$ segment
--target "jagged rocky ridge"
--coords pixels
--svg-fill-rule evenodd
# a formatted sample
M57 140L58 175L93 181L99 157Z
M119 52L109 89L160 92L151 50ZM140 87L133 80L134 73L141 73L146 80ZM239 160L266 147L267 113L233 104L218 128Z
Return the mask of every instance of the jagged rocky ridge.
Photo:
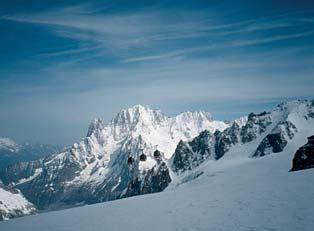
M203 112L185 113L173 118L166 117L158 111L139 105L129 109L123 110L106 126L100 119L95 119L90 126L86 138L60 153L48 157L41 161L39 165L35 165L26 171L21 167L19 172L18 165L14 168L23 179L17 177L10 179L6 178L6 183L15 184L23 193L26 197L40 209L58 209L64 206L72 206L80 204L101 202L130 196L163 191L171 182L173 177L179 177L183 173L196 168L207 160L218 160L226 155L231 148L243 145L253 147L254 152L244 154L250 157L258 157L282 151L304 124L313 124L313 101L293 101L281 104L271 111L258 114L253 113L229 124L223 122L213 121L209 114ZM154 158L154 153L157 149L161 151L161 159ZM128 160L131 156L133 161L132 166L128 166ZM146 161L140 161L140 155L146 155ZM10 169L6 174L10 177Z
M122 193L121 197L127 197L145 194L159 192L163 191L169 184L171 182L170 171L165 161L159 159L152 169L150 169L139 174L138 175L135 179L130 182L126 190Z
M229 150L232 146L239 145L244 145L252 143L257 144L255 151L252 153L248 153L248 156L255 157L259 157L283 151L288 142L292 140L295 134L298 130L294 122L298 123L299 120L308 121L308 123L313 125L313 102L305 101L294 101L278 105L275 109L269 112L264 112L259 114L249 113L246 123L242 127L236 120L231 127L227 128L223 131L217 131L213 134L207 131L202 132L198 137L188 142L180 141L172 158L171 167L173 171L179 174L187 170L190 170L198 166L208 158L215 160L222 158Z

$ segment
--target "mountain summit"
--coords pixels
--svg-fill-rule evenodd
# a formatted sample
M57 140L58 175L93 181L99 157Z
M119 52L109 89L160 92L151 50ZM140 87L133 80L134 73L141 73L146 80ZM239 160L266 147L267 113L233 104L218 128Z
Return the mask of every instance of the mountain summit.
M17 179L10 179L8 172L3 175L6 183L16 184L30 201L37 201L36 205L40 209L63 206L61 204L91 203L108 200L116 199L122 195L129 183L152 168L157 163L153 153L158 149L162 155L163 162L170 159L180 140L187 141L199 135L204 129L214 133L217 129L221 131L230 126L224 122L213 120L208 112L186 112L174 117L167 117L159 111L146 106L136 105L130 108L122 110L106 125L99 117L93 120L88 129L87 136L64 151L48 157L42 161L41 165L32 164L33 168L28 169L27 174L21 174L24 178L22 182ZM133 168L130 170L126 162L129 157L135 160ZM137 162L142 154L145 154L146 162Z

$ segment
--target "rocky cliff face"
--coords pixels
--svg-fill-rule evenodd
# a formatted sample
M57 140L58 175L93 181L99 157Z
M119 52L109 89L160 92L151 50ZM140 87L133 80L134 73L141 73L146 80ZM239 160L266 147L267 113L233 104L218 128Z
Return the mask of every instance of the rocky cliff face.
M308 142L297 150L293 159L292 167L291 171L295 171L307 169L312 168L314 168L314 135L310 137L308 137Z
M154 166L153 168L140 174L137 178L130 182L125 192L122 193L121 197L127 197L145 194L152 193L160 192L164 190L169 184L171 181L170 173L169 169L167 165L164 161L158 161Z
M214 142L215 136L211 133L205 129L200 135L189 142L185 142L181 140L178 145L173 156L172 163L172 170L177 173L183 172L187 170L191 170L199 165L212 155L211 148Z

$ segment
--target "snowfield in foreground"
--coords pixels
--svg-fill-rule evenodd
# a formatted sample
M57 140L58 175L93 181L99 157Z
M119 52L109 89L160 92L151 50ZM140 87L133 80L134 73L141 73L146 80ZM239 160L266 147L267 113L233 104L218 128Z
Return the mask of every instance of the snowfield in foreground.
M313 230L314 224L314 187L312 183L314 175L314 169L310 169L296 172L290 172L292 158L300 143L307 143L303 138L310 134L299 134L287 146L283 152L259 158L248 158L248 154L252 151L247 145L245 150L239 146L230 151L229 155L218 161L207 161L194 171L204 173L194 180L181 184L175 181L162 193L152 194L60 211L47 213L0 222L0 231L13 231L18 230L29 231L38 230L59 231L63 230L70 231L126 230L130 231L135 230L207 230L285 230Z

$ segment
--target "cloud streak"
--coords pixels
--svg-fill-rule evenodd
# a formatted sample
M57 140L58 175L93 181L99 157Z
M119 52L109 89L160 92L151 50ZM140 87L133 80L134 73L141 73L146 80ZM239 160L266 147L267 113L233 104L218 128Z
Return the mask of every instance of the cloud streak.
M177 15L178 19L171 15L172 12L163 12L157 11L144 12L140 11L115 14L101 14L86 5L77 5L79 6L61 8L39 13L33 14L3 16L2 19L11 20L18 22L39 24L49 27L55 31L58 36L74 39L88 45L78 48L52 53L51 56L65 55L96 51L108 55L120 56L126 62L137 62L160 59L177 56L187 55L196 52L201 52L209 50L241 47L269 43L284 40L303 37L313 33L312 31L294 32L290 34L272 34L260 36L254 38L255 33L272 30L281 30L287 28L297 28L299 23L287 19L284 15L280 17L269 17L245 20L233 22L226 22L215 20L204 12L184 11ZM126 50L141 48L147 54L141 54L137 57L126 57ZM212 45L193 45L193 40L203 42L207 40L216 40ZM192 43L188 49L185 48L185 43L191 43ZM181 41L182 45L178 46L178 41ZM163 50L166 45L167 49Z

